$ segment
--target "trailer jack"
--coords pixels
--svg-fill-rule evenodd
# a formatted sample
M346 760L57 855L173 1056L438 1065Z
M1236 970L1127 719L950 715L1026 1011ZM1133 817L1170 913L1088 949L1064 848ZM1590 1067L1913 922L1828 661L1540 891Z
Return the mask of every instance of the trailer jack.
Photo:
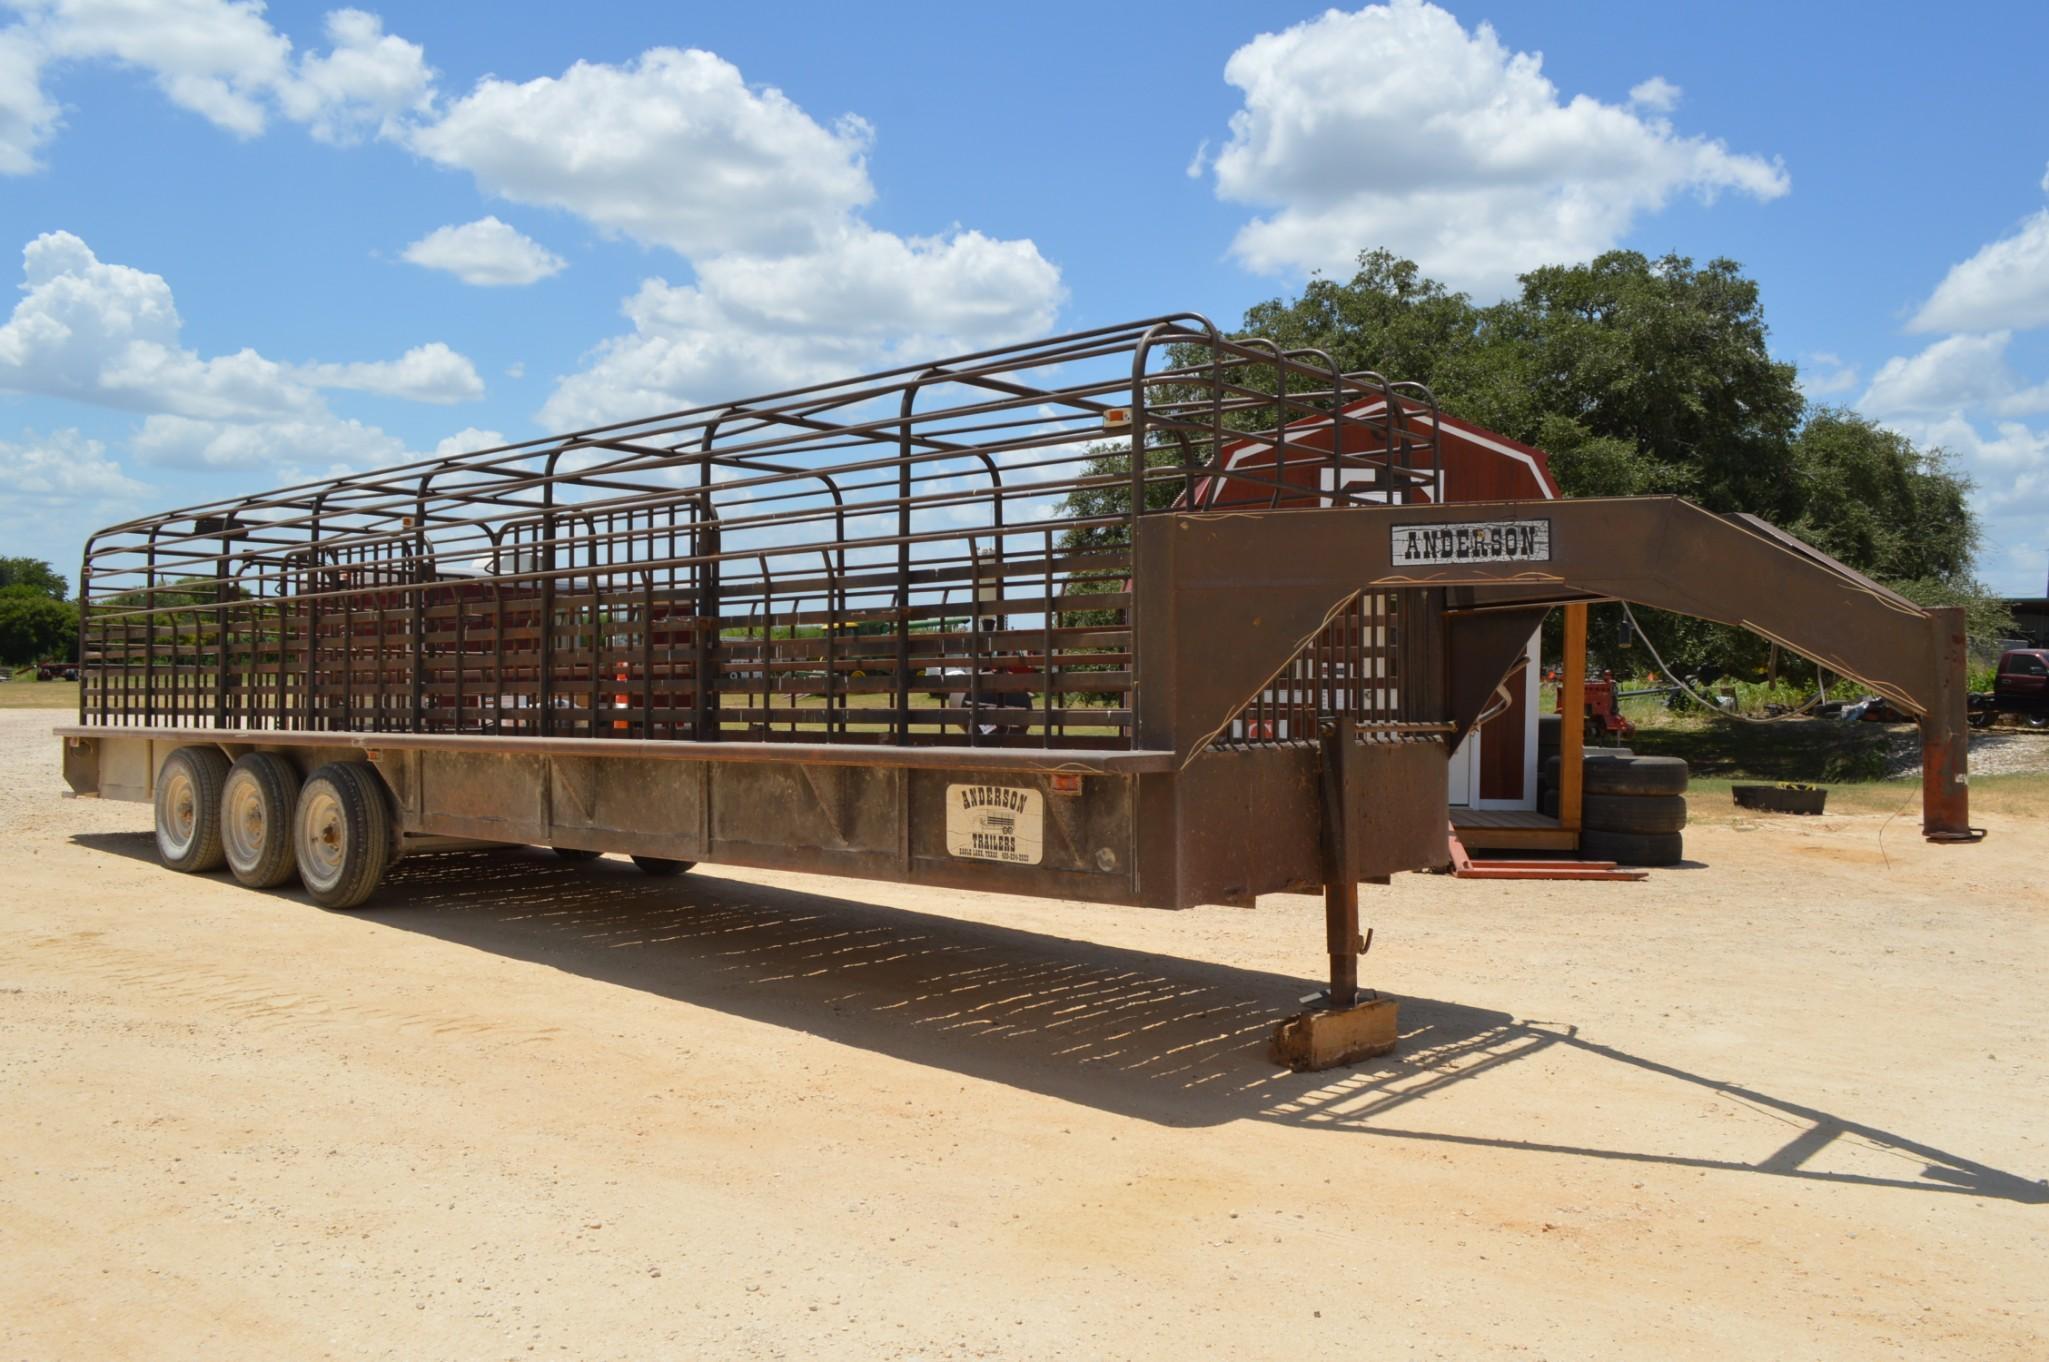
M1359 763L1353 755L1357 742L1357 725L1349 716L1339 716L1320 732L1326 932L1330 971L1329 990L1303 998L1306 1009L1278 1024L1270 1047L1273 1060L1299 1071L1325 1069L1393 1051L1397 1042L1398 1004L1358 985L1358 960L1370 950L1372 932L1360 933L1358 896L1360 803ZM1385 885L1389 876L1370 876L1370 880Z

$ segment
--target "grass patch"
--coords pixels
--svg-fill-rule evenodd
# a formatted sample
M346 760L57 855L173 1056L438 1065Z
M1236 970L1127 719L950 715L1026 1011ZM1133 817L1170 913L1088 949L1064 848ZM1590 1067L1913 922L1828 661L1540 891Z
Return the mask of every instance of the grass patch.
M0 684L0 709L66 709L75 711L79 695L79 683L74 681L40 681L18 679Z
M1919 827L1921 786L1917 775L1911 778L1828 784L1827 814L1896 816ZM2049 774L2033 773L1972 777L1970 789L1971 813L2049 819ZM1732 785L1751 781L1710 776L1691 780L1688 791L1689 817L1692 821L1727 822L1740 817L1747 820L1800 817L1739 809L1733 803Z
M1643 719L1628 746L1638 754L1682 757L1696 776L1822 783L1883 782L1894 762L1894 725L1846 723L1833 719L1790 718L1759 724L1706 717L1668 715Z

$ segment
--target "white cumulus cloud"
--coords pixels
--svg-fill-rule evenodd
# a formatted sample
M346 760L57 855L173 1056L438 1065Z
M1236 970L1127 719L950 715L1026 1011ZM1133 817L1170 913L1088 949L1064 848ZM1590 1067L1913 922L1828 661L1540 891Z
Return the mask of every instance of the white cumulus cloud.
M143 463L188 468L269 467L279 481L292 481L310 467L357 468L405 462L413 457L403 441L374 426L321 411L304 418L236 422L198 419L177 415L153 415L145 419L132 444Z
M0 30L0 175L21 175L39 169L38 153L58 125L58 108L40 86L43 53L23 25Z
M1660 76L1653 76L1632 87L1629 92L1629 101L1633 105L1660 113L1667 113L1676 108L1683 92L1680 87Z
M889 361L997 343L1050 329L1064 295L1059 273L1030 240L1000 240L961 226L935 236L902 236L872 227L860 212L875 196L865 162L873 131L857 117L823 125L778 90L749 84L735 66L712 53L663 48L619 65L579 61L561 75L517 82L489 77L411 134L411 146L437 163L469 172L483 189L508 200L568 210L601 230L674 251L693 271L691 284L651 278L621 305L633 329L594 346L583 369L559 379L539 419L557 428L591 425L858 372ZM522 282L561 262L495 218L435 232L407 249L406 258L478 282Z
M2003 358L2011 334L2003 331L1987 335L1955 335L1933 343L1915 355L1892 357L1881 366L1858 404L1865 412L1886 416L1954 410L2007 397L2014 389L2014 379Z
M29 429L13 440L0 440L0 542L6 545L5 553L44 558L74 572L80 543L92 527L133 517L155 490L132 477L108 456L104 444L68 427L43 435Z
M167 99L239 136L253 136L265 129L267 96L289 75L290 42L264 20L262 4L251 0L155 0L155 4L127 0L13 0L25 14L27 29L53 59L109 61L148 72Z
M1476 291L1504 290L1518 273L1541 264L1581 260L1615 245L1639 218L1685 190L1709 200L1725 189L1768 201L1789 191L1789 178L1777 162L1732 152L1719 140L1678 134L1653 101L1676 97L1677 89L1654 79L1637 88L1646 98L1636 110L1562 93L1543 73L1541 55L1510 51L1487 24L1468 33L1450 13L1421 0L1397 0L1351 13L1334 10L1281 32L1261 35L1234 52L1224 77L1243 92L1243 108L1231 118L1229 139L1213 160L1218 194L1228 200L1272 207L1238 232L1233 251L1253 270L1346 271L1362 250L1384 246L1415 259L1435 275Z
M248 420L310 415L324 410L317 389L353 389L429 402L462 401L482 395L483 385L471 361L439 341L415 347L395 361L294 365L270 359L247 347L229 356L202 357L181 342L182 321L165 278L133 267L101 261L79 236L61 231L41 235L24 247L22 297L0 331L0 390L70 399L101 406L204 420Z
M1856 366L1829 352L1817 352L1806 357L1808 364L1799 371L1799 383L1802 390L1811 400L1841 395L1857 387L1859 380L1859 372Z
M483 286L515 286L529 284L559 273L567 262L493 215L459 226L442 226L406 247L402 257L410 263L451 273L467 284Z
M856 115L821 123L775 87L748 83L734 64L709 51L653 48L624 63L579 61L553 77L487 78L445 103L422 48L386 32L375 14L347 8L327 15L326 53L296 53L253 0L24 0L24 89L0 94L0 170L31 167L54 122L34 82L50 61L110 61L148 73L172 100L245 137L279 114L336 143L374 135L399 140L430 162L469 174L488 195L568 211L601 230L677 253L695 279L682 286L651 278L623 305L634 329L594 346L584 369L558 380L545 419L577 425L859 370L899 359L994 344L1051 329L1064 296L1059 272L1029 239L1000 240L958 224L934 236L894 235L865 222L873 129ZM34 244L28 295L0 334L0 387L129 408L149 416L138 446L149 458L215 464L254 460L264 444L325 441L339 460L384 461L391 436L332 416L320 392L340 388L442 403L480 396L483 385L469 361L440 344L418 347L394 361L285 364L249 350L206 359L183 347L168 286L157 275L97 261L78 238L56 233ZM564 261L495 216L435 230L406 248L405 259L476 284L525 284L562 270Z
M316 139L339 144L353 143L368 135L398 137L402 116L429 112L434 98L434 72L426 63L422 47L384 32L379 17L361 10L343 9L326 15L326 32L332 47L326 55L303 54L291 76L278 85L277 98L287 116L306 125Z
M23 296L0 331L0 389L142 411L165 411L202 418L245 418L308 411L318 400L285 366L249 350L206 359L180 345L181 323L168 284L160 275L98 260L84 241L67 231L42 234L24 248Z
M2013 592L2038 590L2042 577L2042 551L2049 543L2041 528L2049 514L2049 433L2016 418L2031 412L2049 411L2049 382L2025 388L2006 361L2009 334L2003 331L1984 335L1954 335L1932 343L1914 355L1894 357L1883 364L1857 405L1867 414L1926 448L1947 450L1973 482L1971 501L1988 543L2007 547L2005 556L1984 565L1994 589Z
M389 463L405 455L404 443L376 427L335 415L321 396L322 389L350 389L427 402L453 402L479 396L484 387L471 361L438 341L415 347L392 361L296 364L280 362L249 348L208 358L182 345L182 324L168 283L160 275L98 259L85 242L67 231L41 235L24 247L22 296L0 331L0 390L135 412L145 416L134 446L143 462L193 465Z
M87 438L75 429L61 429L44 438L28 431L20 442L0 441L0 483L5 485L9 498L25 499L45 507L131 498L150 490L106 456L104 443Z
M508 443L506 435L495 430L467 427L439 440L431 455L436 458L445 458L498 447Z
M2014 232L1988 244L1962 262L1952 266L1909 323L1910 331L1987 331L2003 329L2021 330L2049 325L2049 209L2044 209L2025 219Z
M414 401L444 404L481 398L486 389L471 360L438 341L409 349L398 360L336 364L327 363L304 366L297 372L314 386L329 389L351 389Z
M914 359L976 349L1049 331L1064 293L1058 272L1029 241L999 241L974 232L910 239L851 225L822 250L786 257L722 256L700 262L696 286L649 279L622 307L634 330L601 344L586 368L561 380L541 414L542 423L558 429L596 425L689 405L787 388Z
M169 101L242 138L262 134L274 112L303 125L319 140L347 144L370 134L396 136L403 116L428 114L434 102L433 73L418 45L384 33L379 17L358 9L339 9L326 15L327 52L293 53L292 42L269 24L261 0L9 0L23 20L0 36L0 173L22 173L35 167L36 153L54 128L56 113L39 82L51 64L108 63L145 73Z
M656 48L626 66L579 61L560 76L517 82L488 78L411 136L414 148L439 164L468 171L484 190L513 201L567 209L602 228L691 255L738 250L781 251L806 249L873 194L864 163L871 132L859 119L846 118L828 130L776 89L749 86L734 65L710 52Z

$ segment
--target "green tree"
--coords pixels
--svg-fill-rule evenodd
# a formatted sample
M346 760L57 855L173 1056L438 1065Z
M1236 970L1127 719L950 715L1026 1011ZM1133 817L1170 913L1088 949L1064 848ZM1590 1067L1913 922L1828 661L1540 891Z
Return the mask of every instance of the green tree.
M1487 348L1525 390L1520 400L1491 415L1472 410L1456 392L1446 400L1456 411L1530 442L1548 438L1561 484L1569 495L1588 495L1580 475L1589 470L1599 491L1609 491L1623 462L1638 491L1682 494L1715 512L1746 510L1785 523L1799 511L1785 469L1804 406L1794 366L1771 358L1758 288L1733 261L1717 259L1697 269L1688 258L1670 255L1654 261L1636 252L1614 251L1583 265L1544 267L1522 277L1522 293L1485 311L1480 326L1494 341ZM1605 442L1591 471L1577 455L1596 440Z
M1977 527L1968 505L1969 481L1954 470L1944 450L1921 451L1907 438L1841 408L1825 407L1814 412L1791 445L1791 460L1802 510L1786 527L1827 553L1880 579L1954 581L1967 578L1978 540Z
M62 600L68 596L68 581L64 576L56 572L47 561L22 557L0 558L0 589L19 587L29 588L53 599Z
M54 658L77 659L78 619L74 604L54 597L37 587L19 584L0 587L0 665L17 666Z
M1945 457L1838 408L1807 412L1794 366L1771 357L1760 291L1735 262L1614 251L1583 264L1547 266L1522 276L1520 292L1486 308L1424 276L1413 263L1378 249L1363 253L1350 281L1312 280L1296 297L1271 299L1247 310L1242 334L1325 351L1346 371L1366 369L1428 384L1445 410L1548 451L1554 475L1569 496L1679 494L1717 512L1749 511L1786 527L1832 555L1926 603L1967 603L1974 637L1997 624L1998 611L1969 574L1978 531L1968 503L1969 484ZM1745 633L1640 610L1657 649L1675 666L1761 667L1768 646ZM1595 663L1628 670L1649 667L1645 649L1627 646L1619 610L1593 630ZM1113 492L1120 510L1129 498L1120 488L1077 492L1069 508L1079 514ZM1120 452L1094 471L1129 468ZM1171 500L1173 485L1154 484L1155 493Z
M1468 297L1422 275L1416 264L1382 249L1361 253L1358 270L1349 282L1313 278L1296 299L1272 299L1249 308L1238 335L1267 337L1286 349L1313 348L1326 352L1343 371L1373 370L1390 379L1456 385L1463 380L1480 343L1479 313Z

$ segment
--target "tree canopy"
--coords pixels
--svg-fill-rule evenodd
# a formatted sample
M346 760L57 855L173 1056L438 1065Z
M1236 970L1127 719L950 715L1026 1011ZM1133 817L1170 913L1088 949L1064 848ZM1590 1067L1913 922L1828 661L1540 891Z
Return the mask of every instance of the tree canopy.
M1248 309L1241 333L1326 351L1341 367L1427 383L1447 411L1549 452L1553 473L1568 496L1678 493L1717 513L1746 511L1771 520L1840 560L1925 602L1972 605L1974 632L1997 630L1999 610L1970 576L1978 535L1965 480L1942 450L1925 450L1845 409L1807 407L1794 365L1772 357L1759 288L1735 262L1612 251L1584 264L1545 266L1521 277L1521 292L1485 307L1423 275L1415 264L1380 249L1363 253L1351 280L1314 279L1293 298L1275 298ZM1661 651L1674 665L1741 665L1760 660L1766 645L1699 622L1644 617ZM1596 648L1612 666L1638 665L1612 630L1595 629Z
M56 572L47 561L22 557L0 557L0 589L23 587L57 600L64 600L68 594L68 581L63 575Z
M78 635L77 612L72 604L27 586L0 586L0 665L19 666L54 658L75 659Z

